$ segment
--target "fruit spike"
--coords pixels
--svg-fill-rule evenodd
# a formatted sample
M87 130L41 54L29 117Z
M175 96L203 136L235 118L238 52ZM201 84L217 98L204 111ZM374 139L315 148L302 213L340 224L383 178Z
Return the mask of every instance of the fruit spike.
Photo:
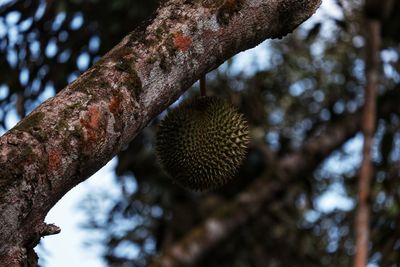
M237 171L246 154L249 141L249 134L247 123L237 110L219 97L198 97L184 103L169 113L161 123L157 135L156 145L158 158L164 168L174 181L186 188L196 191L204 191L220 187L232 178Z

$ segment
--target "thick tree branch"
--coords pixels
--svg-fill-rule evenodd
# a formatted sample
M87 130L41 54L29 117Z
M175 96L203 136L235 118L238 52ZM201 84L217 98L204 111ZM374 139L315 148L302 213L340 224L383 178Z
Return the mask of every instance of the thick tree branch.
M65 193L99 169L127 144L153 118L173 102L203 74L217 67L228 58L241 51L253 47L267 38L281 37L290 32L303 21L312 15L320 4L320 0L228 0L224 1L170 0L161 7L146 29L134 31L127 36L95 65L53 98L46 101L0 139L0 244L0 262L6 266L20 266L27 262L27 250L35 245L43 232L43 220L47 212Z
M253 219L261 210L264 205L281 193L284 193L285 189L292 181L311 174L320 163L333 151L343 145L348 139L356 134L360 130L361 110L356 113L344 115L334 123L329 123L321 133L315 136L310 137L304 144L302 150L287 155L279 159L274 158L273 170L256 180L243 192L236 197L233 201L226 203L200 225L189 232L183 239L172 245L157 258L150 266L153 267L171 267L190 266L195 265L198 261L218 244L232 235L237 229ZM379 114L382 118L386 117L392 113L400 113L400 107L397 103L397 97L393 97L396 92L400 87L388 92L379 99L381 106ZM266 154L269 158L273 158L267 150Z

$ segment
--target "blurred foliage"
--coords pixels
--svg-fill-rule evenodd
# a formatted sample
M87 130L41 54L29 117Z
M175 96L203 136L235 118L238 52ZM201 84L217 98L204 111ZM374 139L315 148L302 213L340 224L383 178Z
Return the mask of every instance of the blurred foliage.
M304 142L347 114L359 110L363 102L365 41L362 1L336 1L330 6L337 11L335 16L325 8L320 13L284 39L268 41L256 50L260 53L244 69L241 65L252 56L239 55L208 75L208 94L220 95L235 104L249 121L254 142L268 147L280 157L301 149ZM102 0L82 1L76 0L32 1L8 1L0 7L0 69L0 119L3 123L7 113L15 109L22 116L53 90L57 91L81 73L153 12L158 3L154 1ZM360 162L360 135L356 136L331 155L325 155L320 166L293 182L286 192L265 205L261 213L211 252L198 266L255 266L349 266L354 250L353 233L357 169ZM188 192L173 184L157 163L154 151L155 136L159 117L144 130L118 156L116 183L121 193L117 196L92 194L82 204L88 215L86 228L101 234L105 250L104 258L110 266L145 266L153 256L184 236L224 203L234 198L256 179L270 179L268 163L259 147L252 145L247 158L234 181L219 190L201 194ZM400 142L399 113L379 118L374 149L374 163L376 168L371 199L372 221L370 262L379 266L400 266L400 189L398 180L400 171ZM400 4L397 0L391 12L384 21L380 94L390 91L400 104L400 52L399 40ZM195 85L184 97L191 97L198 92ZM113 204L105 210L102 204L106 199Z
M18 115L22 117L45 98L57 92L78 76L121 40L125 35L150 16L158 5L158 0L137 0L133 1L125 0L108 1L104 0L60 0L56 1L34 0L26 0L24 1L5 1L0 7L0 66L2 75L0 77L0 120L1 126L5 127L4 121L7 113L16 108Z

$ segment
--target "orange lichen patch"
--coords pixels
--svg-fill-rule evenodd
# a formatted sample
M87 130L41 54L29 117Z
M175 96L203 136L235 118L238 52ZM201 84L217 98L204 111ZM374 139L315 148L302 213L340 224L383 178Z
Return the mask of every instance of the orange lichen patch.
M60 167L62 162L62 156L60 152L60 151L53 149L49 151L48 156L48 170L51 172L59 170Z
M116 96L114 95L109 103L109 108L110 112L114 114L114 115L120 111L120 106L121 100L119 96Z
M84 129L86 129L87 137L87 141L88 141L92 142L97 140L98 135L96 134L98 133L101 120L101 112L98 106L89 106L86 118L82 118L81 117L80 122Z
M101 113L99 107L95 106L90 106L88 109L89 114L88 126L93 129L97 129L98 128L101 117Z
M174 36L174 45L182 51L187 51L190 47L192 43L192 39L190 37L186 37L184 36L180 33L175 33Z

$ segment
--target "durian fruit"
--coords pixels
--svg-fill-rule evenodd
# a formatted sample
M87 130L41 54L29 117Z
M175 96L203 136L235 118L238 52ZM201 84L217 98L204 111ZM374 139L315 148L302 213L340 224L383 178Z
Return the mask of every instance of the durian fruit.
M221 98L203 96L195 98L184 103L170 112L161 123L157 135L156 148L158 157L163 167L175 182L188 189L196 191L204 191L220 187L232 178L237 171L246 154L249 141L249 133L247 123L241 114Z

